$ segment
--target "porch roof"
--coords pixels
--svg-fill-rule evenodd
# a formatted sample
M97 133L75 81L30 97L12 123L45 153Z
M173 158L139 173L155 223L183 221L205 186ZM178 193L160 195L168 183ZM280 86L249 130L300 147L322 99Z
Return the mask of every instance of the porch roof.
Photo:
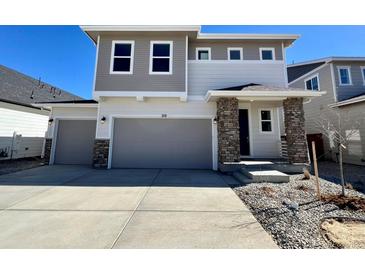
M270 86L261 85L261 84L250 83L248 84L237 86L214 90L208 90L208 91L205 97L206 101L214 101L222 97L234 97L240 100L259 101L280 101L284 100L288 98L298 98L310 99L314 97L318 97L327 93L324 91L314 91L306 90L295 88L290 88Z

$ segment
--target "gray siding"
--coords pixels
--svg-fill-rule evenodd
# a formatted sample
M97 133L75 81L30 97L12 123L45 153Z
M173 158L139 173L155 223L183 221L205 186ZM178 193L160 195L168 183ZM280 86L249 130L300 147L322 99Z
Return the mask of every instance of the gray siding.
M345 131L351 128L351 123L352 121L356 127L359 122L358 134L353 135L350 139L347 145L347 149L345 150L343 155L345 163L348 163L361 165L365 165L365 103L363 102L361 103L353 104L346 106L340 108L341 114L346 121L342 123L344 126L344 131ZM345 132L342 133L345 135Z
M351 97L352 97L356 96L365 92L365 88L362 76L360 67L365 66L365 62L334 62L334 70L338 100L339 101L345 100ZM339 80L337 66L350 66L352 82L352 86L343 86L339 85Z
M185 91L186 38L187 33L176 33L167 32L163 33L143 32L125 32L117 34L101 34L100 39L97 68L95 87L95 91ZM150 40L166 40L173 41L173 75L149 75L150 49ZM134 67L132 75L110 74L111 49L113 40L135 40L134 57Z
M260 54L259 47L275 47L275 52L276 60L283 60L282 51L282 46L281 42L275 41L264 41L260 42L256 41L250 41L218 40L193 40L189 42L189 60L196 60L196 47L211 47L211 60L228 60L227 52L227 48L232 47L239 47L243 48L243 60L260 60Z
M335 103L333 88L331 78L331 68L329 64L319 70L312 73L307 77L298 80L289 85L290 87L299 88L305 89L305 84L304 80L308 78L317 74L319 75L319 79L320 87L321 91L326 91L326 94L316 98L314 98L308 103L304 104L305 117L306 121L306 130L308 134L321 133L316 123L318 121L318 117L323 113L328 110L328 104Z

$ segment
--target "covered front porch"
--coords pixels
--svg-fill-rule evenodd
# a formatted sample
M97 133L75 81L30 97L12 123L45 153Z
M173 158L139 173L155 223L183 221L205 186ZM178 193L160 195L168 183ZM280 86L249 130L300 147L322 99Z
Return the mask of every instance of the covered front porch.
M277 163L282 163L287 166L294 165L302 167L309 164L309 160L305 130L305 125L303 103L313 97L321 96L322 92L305 91L296 89L269 87L255 84L251 84L225 89L208 91L206 101L215 101L217 105L218 158L219 168L222 171L232 171L249 160L273 160Z

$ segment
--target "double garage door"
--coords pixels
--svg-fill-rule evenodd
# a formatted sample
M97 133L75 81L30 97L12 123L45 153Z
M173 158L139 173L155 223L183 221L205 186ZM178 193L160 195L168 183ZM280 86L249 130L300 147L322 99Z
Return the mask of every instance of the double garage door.
M212 124L210 119L155 119L119 118L114 120L114 126L112 140L111 144L112 146L111 164L112 168L170 168L193 169L212 169ZM65 121L59 121L58 132L56 146L55 163L62 164L90 164L92 161L92 157L96 124L96 121Z

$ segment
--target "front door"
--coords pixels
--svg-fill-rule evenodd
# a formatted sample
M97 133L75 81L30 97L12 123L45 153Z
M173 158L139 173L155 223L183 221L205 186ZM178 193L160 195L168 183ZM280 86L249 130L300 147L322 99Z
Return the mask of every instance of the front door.
M239 112L239 116L240 136L240 154L243 156L249 156L250 154L249 134L249 129L248 114L248 110L246 109L240 109Z

